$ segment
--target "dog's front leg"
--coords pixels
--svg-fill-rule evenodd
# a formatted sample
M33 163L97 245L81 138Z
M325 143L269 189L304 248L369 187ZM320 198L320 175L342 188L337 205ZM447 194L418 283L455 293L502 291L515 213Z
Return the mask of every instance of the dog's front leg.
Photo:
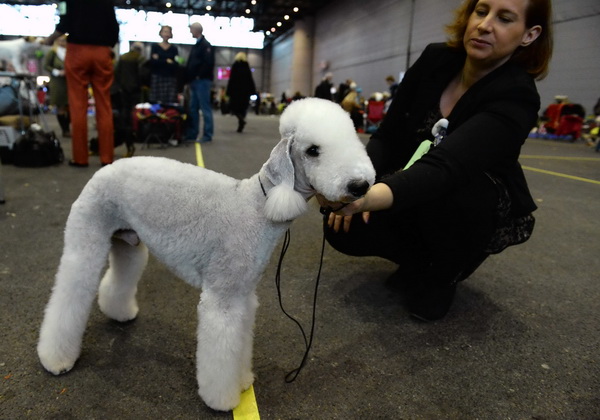
M253 291L250 295L242 296L229 296L220 291L216 292L206 288L202 293L198 309L199 320L198 331L197 366L197 377L200 396L208 406L216 410L227 411L233 409L239 404L241 392L253 383L252 362L253 329L255 315L258 304L256 296Z

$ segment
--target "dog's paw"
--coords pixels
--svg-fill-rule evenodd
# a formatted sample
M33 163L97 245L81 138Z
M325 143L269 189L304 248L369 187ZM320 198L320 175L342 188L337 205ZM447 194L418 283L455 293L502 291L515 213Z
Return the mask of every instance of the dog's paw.
M137 316L139 309L136 301L130 302L123 304L114 304L114 302L106 302L102 300L104 299L99 299L98 301L101 311L108 317L116 321L121 322L126 322L134 320Z
M241 391L243 392L247 390L247 389L251 387L255 379L255 378L254 374L250 371L248 371L248 372L242 375L241 382Z
M119 322L127 322L136 318L139 310L137 302L134 296L128 296L123 293L118 293L118 290L110 285L110 283L102 281L99 289L98 302L100 309L107 317Z
M69 352L61 351L55 348L50 348L47 346L40 343L37 349L39 359L44 368L49 372L55 375L58 375L66 373L72 369L78 357L79 351L75 352L75 356Z
M241 394L239 392L235 392L217 393L213 388L207 392L201 391L200 389L198 393L207 406L214 410L221 411L228 411L232 410L239 405L240 401Z

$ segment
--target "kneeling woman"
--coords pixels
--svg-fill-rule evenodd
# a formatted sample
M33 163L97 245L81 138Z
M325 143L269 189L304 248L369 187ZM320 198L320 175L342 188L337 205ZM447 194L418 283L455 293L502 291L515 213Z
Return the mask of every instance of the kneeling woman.
M366 147L377 172L378 181L362 199L343 207L337 203L329 203L319 197L321 205L334 211L325 220L326 238L333 247L346 254L360 256L380 256L399 264L399 270L390 277L390 284L406 293L410 313L423 320L441 319L450 308L458 281L467 278L489 254L500 252L504 247L525 241L532 232L535 206L518 160L522 144L537 121L540 99L533 79L545 77L552 50L551 0L468 0L456 12L456 20L447 28L451 38L445 44L430 44L406 74L398 88L386 117ZM407 169L403 170L422 140L433 139L432 128L442 117L449 121L444 137L426 154Z

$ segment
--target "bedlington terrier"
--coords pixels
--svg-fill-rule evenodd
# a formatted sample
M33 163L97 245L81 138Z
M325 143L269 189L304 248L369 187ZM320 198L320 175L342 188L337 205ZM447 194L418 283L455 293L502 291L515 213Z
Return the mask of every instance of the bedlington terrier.
M374 180L374 169L347 113L331 101L309 98L292 103L281 116L279 130L282 137L258 173L247 179L239 180L199 167L164 158L138 157L120 160L99 170L88 183L72 206L65 228L64 248L51 297L45 311L37 351L44 368L55 375L67 372L73 367L80 353L83 335L96 292L101 311L110 318L123 322L134 319L139 311L136 299L137 284L147 263L148 251L189 284L202 289L198 310L197 378L200 396L212 409L226 411L238 406L241 393L253 383L252 356L254 318L258 304L255 289L277 242L293 220L306 210L308 200L317 193L334 202L350 202L364 195ZM100 281L107 259L108 269Z

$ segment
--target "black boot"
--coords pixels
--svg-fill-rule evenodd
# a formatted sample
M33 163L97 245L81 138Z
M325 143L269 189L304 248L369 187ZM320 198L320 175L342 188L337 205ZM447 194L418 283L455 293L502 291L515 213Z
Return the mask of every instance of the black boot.
M62 132L62 136L65 137L70 137L70 119L68 115L69 114L57 114L57 119Z
M128 142L126 145L127 150L126 155L126 157L133 157L135 153L135 146L133 142Z
M433 260L421 273L417 281L414 282L408 294L408 308L411 315L416 318L425 321L434 321L443 318L449 310L453 302L458 280L461 273L461 267L452 262Z
M453 301L456 289L456 283L449 284L445 283L438 284L434 283L424 283L416 286L412 291L408 304L408 308L412 316L423 321L434 321L443 318L449 310Z
M244 126L245 128L246 123L243 117L239 116L238 117L238 127L237 132L239 133L243 132Z

